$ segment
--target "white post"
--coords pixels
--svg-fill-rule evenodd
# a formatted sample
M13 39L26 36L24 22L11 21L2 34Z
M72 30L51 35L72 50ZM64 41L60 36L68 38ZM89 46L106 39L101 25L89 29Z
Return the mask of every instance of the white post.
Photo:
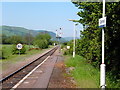
M74 24L74 31L73 36L74 40L73 45L73 59L75 56L75 22Z
M104 29L102 29L102 64L104 64Z
M77 37L76 39L77 35L77 30L75 30L75 37L76 35L75 40L75 45L77 45Z
M104 57L104 29L102 29L102 64L100 66L100 84L101 88L105 88L106 84L105 83L105 70ZM103 0L103 16L101 17L105 17L105 0Z
M75 56L75 22L74 24L74 28L73 32L74 30L73 37L73 59ZM69 21L73 21L75 20L69 19Z
M19 56L20 54L20 48L19 50Z

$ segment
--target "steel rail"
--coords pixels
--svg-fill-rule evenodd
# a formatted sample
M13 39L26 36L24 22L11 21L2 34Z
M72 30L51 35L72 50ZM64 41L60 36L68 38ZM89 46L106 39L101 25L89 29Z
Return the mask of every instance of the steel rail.
M29 66L35 62L49 53L53 51L54 52L50 54L50 56L57 50L58 46L50 50L38 58L33 61L22 67L16 71L10 74L4 78L0 80L0 83L2 83L7 80L11 77L13 76L24 69Z

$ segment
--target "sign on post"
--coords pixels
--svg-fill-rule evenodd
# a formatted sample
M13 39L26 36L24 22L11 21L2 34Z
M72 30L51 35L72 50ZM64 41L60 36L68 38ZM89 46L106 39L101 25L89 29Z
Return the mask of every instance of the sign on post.
M20 44L17 44L17 47L16 45L17 49L22 49L22 44L18 43Z
M105 27L106 27L106 17L102 17L104 18L100 18L99 21L99 26L100 28Z
M21 46L23 45L19 43L20 44L16 44L18 45L16 46L18 50L19 48L19 56L20 54L20 48L21 50L23 46Z
M70 49L70 46L67 46L67 49Z

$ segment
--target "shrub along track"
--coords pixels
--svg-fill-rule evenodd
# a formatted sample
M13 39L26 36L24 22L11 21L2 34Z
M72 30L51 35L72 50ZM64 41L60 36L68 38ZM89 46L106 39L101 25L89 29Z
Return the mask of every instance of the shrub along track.
M2 83L2 88L9 88L9 89L13 87L15 85L23 78L31 71L46 59L47 57L52 55L58 48L59 47L56 47L54 48L43 55L41 56L37 59L26 65L22 67L18 70L7 76L1 80L0 81L1 85Z

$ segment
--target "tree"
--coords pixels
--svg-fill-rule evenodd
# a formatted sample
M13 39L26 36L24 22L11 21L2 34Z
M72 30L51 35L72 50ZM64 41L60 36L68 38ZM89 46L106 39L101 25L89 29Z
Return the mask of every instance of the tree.
M29 44L32 45L33 44L34 38L32 35L33 34L26 34L24 37L24 44L25 42L28 46Z
M38 47L43 49L44 48L48 48L48 47L50 43L51 36L48 34L39 34L35 37L34 44L35 45L39 46Z
M80 12L78 12L78 16L80 16L80 20L77 21L82 24L83 24L84 28L84 29L81 33L81 38L79 42L78 48L77 49L77 53L80 55L84 56L88 60L95 66L99 67L99 66L101 62L101 30L102 29L98 28L98 21L102 16L102 2L97 3L83 2L73 2L77 8L78 7L80 10ZM111 71L112 76L111 76L115 81L119 81L118 80L120 76L120 67L117 66L120 66L120 57L119 53L120 49L120 42L119 44L120 38L120 29L119 31L120 23L120 18L119 14L120 10L120 2L107 2L106 5L106 11L107 23L107 27L105 29L105 62L107 65L107 72L110 73Z
M1 39L2 39L2 43L5 44L9 44L9 42L7 42L8 37L4 34L0 35L2 36Z

